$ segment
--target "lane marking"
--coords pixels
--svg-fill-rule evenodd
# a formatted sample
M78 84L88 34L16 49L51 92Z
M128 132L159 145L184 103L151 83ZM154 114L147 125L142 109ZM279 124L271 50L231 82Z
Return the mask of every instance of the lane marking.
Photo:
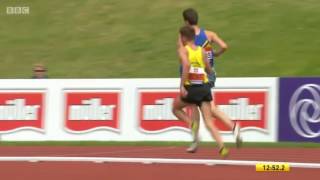
M290 167L299 168L320 168L320 163L311 163L289 162L263 161L257 161L235 160L221 160L199 159L180 159L158 158L129 158L107 157L0 157L0 162L58 162L97 162L102 163L106 162L117 163L136 163L151 164L155 163L162 164L182 164L215 165L222 165L245 166L256 166L256 164L261 163L269 164L276 163L289 163Z

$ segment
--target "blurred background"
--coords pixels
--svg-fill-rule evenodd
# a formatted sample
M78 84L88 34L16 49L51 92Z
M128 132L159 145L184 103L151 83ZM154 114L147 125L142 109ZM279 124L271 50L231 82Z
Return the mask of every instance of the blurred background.
M226 0L203 0L199 1L183 0L155 0L120 0L53 0L0 0L0 78L28 78L32 76L32 64L43 63L48 69L48 77L53 78L128 78L178 77L178 60L176 54L176 41L179 27L183 24L181 12L186 8L192 7L199 11L199 22L200 26L214 31L226 41L230 48L227 53L217 59L216 64L219 77L299 76L316 76L320 74L320 62L318 58L320 43L319 29L320 25L320 0ZM17 15L7 14L6 8L13 6L29 6L29 14Z

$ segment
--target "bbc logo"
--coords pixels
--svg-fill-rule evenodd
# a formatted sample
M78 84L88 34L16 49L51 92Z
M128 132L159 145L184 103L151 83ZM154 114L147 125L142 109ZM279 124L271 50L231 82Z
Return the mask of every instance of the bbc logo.
M26 6L27 7L7 7L6 9L6 13L9 15L28 15L30 12L30 8Z

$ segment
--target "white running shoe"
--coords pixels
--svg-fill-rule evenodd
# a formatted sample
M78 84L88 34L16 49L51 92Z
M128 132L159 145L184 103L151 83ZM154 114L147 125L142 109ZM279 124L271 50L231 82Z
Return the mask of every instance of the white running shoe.
M191 125L190 129L191 127L191 133L193 140L193 141L189 147L188 147L186 151L190 153L195 153L197 151L198 145L198 141L199 143L198 139L199 139L196 131L197 131L199 124L197 121L192 121Z
M199 145L198 141L193 141L192 144L185 150L189 153L195 153L196 152L198 148L198 143Z

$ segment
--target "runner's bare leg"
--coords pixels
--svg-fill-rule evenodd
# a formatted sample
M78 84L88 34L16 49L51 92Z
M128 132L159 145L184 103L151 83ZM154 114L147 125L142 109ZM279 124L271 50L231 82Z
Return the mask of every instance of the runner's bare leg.
M192 107L192 112L191 116L192 120L193 121L198 124L197 125L193 130L194 130L193 139L194 137L193 141L198 141L199 135L200 119L200 111L199 113L200 109L199 111L198 106L194 105L190 106Z
M209 131L210 132L212 137L215 139L219 149L223 148L224 146L224 144L221 136L218 129L216 127L212 121L212 115L210 102L202 102L202 103L200 107L202 114L206 127Z
M213 100L211 103L211 107L212 115L213 117L222 121L228 128L229 129L233 130L235 123L223 112L218 108L217 107L214 102Z
M211 109L212 115L213 117L222 121L233 133L236 139L236 145L239 149L242 145L242 139L240 131L240 125L234 122L223 112L217 107L213 101L212 101L211 105Z
M174 101L173 103L173 107L172 111L175 116L180 120L182 120L186 122L190 127L192 122L192 120L191 119L183 109L185 107L189 104L182 101L179 95Z

